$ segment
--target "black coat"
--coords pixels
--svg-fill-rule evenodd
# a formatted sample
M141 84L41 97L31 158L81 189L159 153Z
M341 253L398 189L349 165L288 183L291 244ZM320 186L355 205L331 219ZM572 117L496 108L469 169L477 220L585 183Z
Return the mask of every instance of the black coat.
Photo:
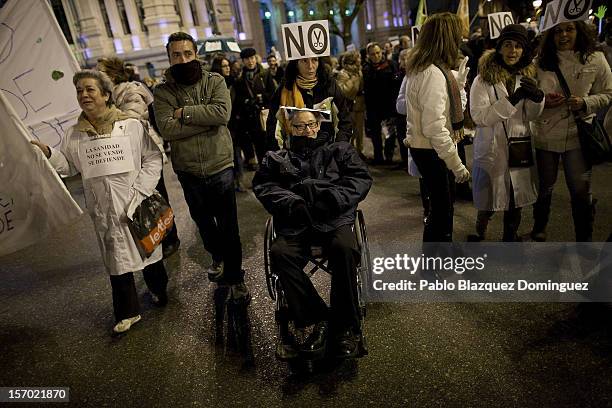
M276 232L280 235L295 235L307 229L309 222L303 217L295 217L293 211L300 202L305 204L311 215L313 228L322 232L327 232L353 223L358 203L365 198L372 184L372 179L366 166L355 149L347 142L337 142L325 144L326 135L320 132L318 141L322 139L322 145L312 150L308 150L300 154L285 149L267 152L252 182L254 193L269 213L274 216Z
M351 117L352 101L346 98L337 84L334 78L329 77L323 82L318 82L311 92L299 88L305 104L306 108L313 108L313 105L319 103L329 97L333 97L333 102L336 106L338 110L338 131L334 141L350 141L352 134L352 124ZM270 102L270 110L266 124L267 140L267 146L268 150L277 151L280 147L275 138L276 123L277 123L276 115L280 106L281 93L285 86L284 81L276 90ZM330 122L323 122L321 126L321 132L329 134L333 134L333 124Z
M233 97L233 103L232 116L236 123L236 130L248 129L252 130L254 125L259 129L259 118L261 109L267 108L268 100L266 96L264 80L264 71L262 67L258 65L252 79L248 80L246 69L243 69L242 75L234 83L232 91Z
M381 120L391 118L397 114L395 106L399 90L403 79L398 66L394 61L386 61L381 69L377 69L373 64L368 63L363 67L364 91L366 107L366 114L370 120Z

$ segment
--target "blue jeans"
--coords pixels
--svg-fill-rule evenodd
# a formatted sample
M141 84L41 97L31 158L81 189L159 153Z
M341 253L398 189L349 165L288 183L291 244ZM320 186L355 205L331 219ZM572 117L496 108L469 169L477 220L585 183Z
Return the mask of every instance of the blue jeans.
M536 149L536 156L539 179L539 192L537 201L534 206L534 222L533 233L544 232L549 219L553 188L557 178L560 158L562 161L567 186L570 193L574 225L577 242L591 241L594 216L594 210L592 206L591 189L591 183L592 169L584 160L581 149L570 150L562 153Z
M216 174L203 178L184 172L177 172L191 216L198 228L206 250L210 253L214 261L224 263L224 281L229 284L239 283L243 281L242 264L242 253L237 215L237 209L234 185L233 168L228 168Z

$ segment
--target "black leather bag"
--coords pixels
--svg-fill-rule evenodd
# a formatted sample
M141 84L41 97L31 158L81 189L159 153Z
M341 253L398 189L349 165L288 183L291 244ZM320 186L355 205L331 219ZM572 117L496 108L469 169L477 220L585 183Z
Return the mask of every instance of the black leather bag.
M612 144L609 137L595 116L592 120L591 124L582 119L576 112L572 111L577 128L578 135L582 153L585 160L589 165L594 165L612 161ZM566 98L571 97L571 92L568 85L558 67L555 71Z
M509 157L508 164L510 168L530 167L534 165L533 149L531 136L525 136L523 137L517 137L508 139L508 151Z

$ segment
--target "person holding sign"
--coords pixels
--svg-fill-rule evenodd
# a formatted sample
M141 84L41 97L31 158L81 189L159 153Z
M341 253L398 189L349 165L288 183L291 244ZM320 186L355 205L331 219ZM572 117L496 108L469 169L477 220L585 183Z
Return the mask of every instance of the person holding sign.
M81 173L87 206L94 224L105 267L110 276L115 317L117 322L113 329L116 334L124 332L141 319L133 272L143 270L144 280L160 306L167 303L166 287L168 279L162 260L162 249L159 245L150 257L143 260L129 229L127 214L129 208L134 208L153 192L161 174L162 162L162 152L147 134L140 121L130 117L115 107L112 102L112 81L102 72L85 70L75 74L73 80L82 112L76 125L69 129L59 151L36 141L31 142L40 148L60 175L66 177Z
M253 180L254 193L268 211L273 215L277 238L271 246L271 258L278 271L292 318L299 329L314 325L313 331L302 347L302 351L314 355L324 351L328 342L328 331L332 332L334 354L341 358L355 357L360 339L360 320L356 289L356 268L359 257L359 250L353 228L358 203L365 198L372 184L372 179L365 164L360 158L358 152L346 141L332 143L333 139L330 134L321 130L322 115L329 115L329 111L323 112L306 109L283 108L285 125L292 129L282 150L267 153ZM328 264L332 272L330 310L302 269L306 260L305 255L313 242L322 243L325 253L329 254ZM297 353L291 338L281 338L276 352L280 359L286 359Z
M459 82L451 72L459 63L459 47L462 41L462 26L458 17L454 14L447 12L433 15L426 20L416 43L409 55L406 64L407 81L406 92L406 105L407 123L406 140L410 147L410 151L429 193L430 203L430 212L425 225L423 235L423 242L452 242L454 191L455 181L462 182L469 180L470 174L459 158L456 145L463 137L463 110L460 91L467 75L464 58Z
M495 211L504 211L504 222L503 241L518 241L517 233L521 218L521 208L534 203L537 197L537 175L533 156L532 139L529 122L539 116L544 106L544 95L535 83L536 67L532 62L527 30L520 24L512 24L504 27L497 41L496 49L484 53L479 62L479 73L472 85L470 95L470 110L473 120L477 127L474 142L473 177L473 194L474 204L478 211L476 226L477 235L468 235L468 241L480 241L484 239L488 224ZM518 168L513 162L514 158L524 159L525 163ZM516 158L516 152L525 156ZM516 146L523 147L517 151Z
M576 242L591 241L595 209L592 201L591 188L592 167L583 156L574 115L589 123L595 119L595 113L612 102L612 73L603 53L595 50L594 32L582 21L562 22L546 31L543 36L537 64L538 68L537 74L539 85L546 95L545 109L541 115L534 123L536 155L539 178L539 192L538 199L534 207L534 225L530 236L537 241L546 241L546 228L549 219L553 188L556 181L560 158L563 163L566 183L570 192ZM566 86L569 92L563 91Z

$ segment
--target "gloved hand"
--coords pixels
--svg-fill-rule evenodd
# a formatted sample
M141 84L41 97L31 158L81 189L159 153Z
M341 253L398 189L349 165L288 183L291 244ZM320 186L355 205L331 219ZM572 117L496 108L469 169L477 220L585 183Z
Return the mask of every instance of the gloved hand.
M469 181L471 176L467 168L466 168L462 163L461 166L457 168L452 170L455 177L455 182L458 183L463 183Z
M465 86L470 69L471 68L467 67L467 62L469 61L469 57L466 56L462 61L459 66L457 70L456 79L458 84L460 88L464 88Z
M523 89L527 98L531 100L536 103L541 102L544 97L544 93L537 87L537 83L535 79L527 77L521 77L521 84L519 89Z
M510 96L509 95L508 99L512 105L516 105L519 101L528 97L528 95L525 89L521 86L520 87L516 89L514 93Z

